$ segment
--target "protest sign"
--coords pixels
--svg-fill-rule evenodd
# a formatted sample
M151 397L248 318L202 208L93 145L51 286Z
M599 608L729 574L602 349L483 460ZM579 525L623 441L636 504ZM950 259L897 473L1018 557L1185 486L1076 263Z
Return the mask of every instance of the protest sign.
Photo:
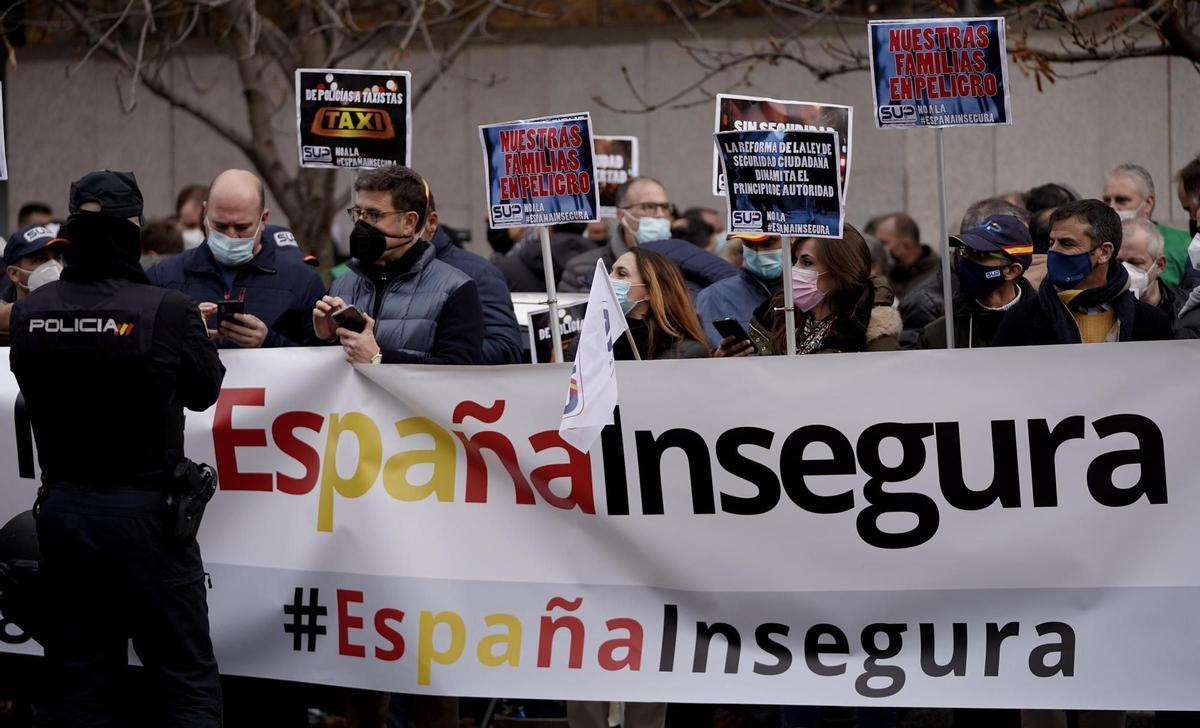
M485 183L490 227L497 228L552 225L562 223L598 221L598 206L590 115L581 113L479 126L485 169Z
M619 186L638 175L638 138L630 136L604 136L596 135L594 141L596 180L599 198L599 217L604 218L612 218L616 216L616 193Z
M552 343L552 333L550 327L550 313L548 307L529 312L528 322L532 363L555 363L555 358ZM558 309L559 326L563 349L563 360L569 362L574 361L579 334L587 308L587 300L571 304L561 305Z
M848 106L725 94L718 94L716 99L714 131L762 131L805 130L837 131L841 142L839 165L843 199L845 198L850 169L853 120L853 107ZM713 191L716 196L726 195L726 185L724 175L720 168L719 151L713 150Z
M836 131L726 131L714 135L731 192L727 196L728 228L731 233L758 233L834 238L841 238L844 215L838 173L840 140Z
M340 168L379 167L394 164L411 165L411 130L410 73L406 71L382 71L302 68L295 72L298 147L301 167Z
M799 387L796 362L783 358L619 362L621 412L589 454L567 449L558 433L567 364L511 367L350 366L330 347L221 352L227 371L219 402L206 413L187 413L186 451L191 458L216 465L221 485L200 529L216 655L224 673L394 692L563 699L774 704L1199 710L1200 638L1199 489L1195 488L1194 428L1187 401L1167 388L1113 387L1133 370L1157 382L1200 367L1200 345L1177 341L1088 346L806 356ZM0 523L31 507L39 482L28 419L8 366L0 366ZM1024 377L1019 395L980 405L980 384L1034 371L1066 372L1070 377ZM37 652L10 623L0 634L5 651Z
M1011 124L1011 118L1004 17L991 18L971 18L870 21L868 29L876 125L880 128L939 127Z

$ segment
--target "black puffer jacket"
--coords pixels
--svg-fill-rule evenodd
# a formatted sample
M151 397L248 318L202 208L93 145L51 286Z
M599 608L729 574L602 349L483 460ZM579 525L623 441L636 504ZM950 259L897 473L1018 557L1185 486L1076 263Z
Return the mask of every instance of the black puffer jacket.
M540 238L536 229L524 237L506 254L493 257L492 262L503 273L510 292L544 292L546 288ZM563 232L551 232L550 238L554 280L558 281L562 276L567 262L581 254L593 251L596 247L594 243L579 235Z

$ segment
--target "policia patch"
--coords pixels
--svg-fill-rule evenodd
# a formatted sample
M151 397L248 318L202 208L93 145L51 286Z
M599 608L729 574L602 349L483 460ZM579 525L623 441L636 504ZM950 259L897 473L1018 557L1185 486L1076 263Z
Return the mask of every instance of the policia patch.
M35 314L26 319L27 334L39 345L57 349L94 349L124 351L138 349L143 333L140 324L140 315L136 312L126 311L89 310L74 312L59 311Z

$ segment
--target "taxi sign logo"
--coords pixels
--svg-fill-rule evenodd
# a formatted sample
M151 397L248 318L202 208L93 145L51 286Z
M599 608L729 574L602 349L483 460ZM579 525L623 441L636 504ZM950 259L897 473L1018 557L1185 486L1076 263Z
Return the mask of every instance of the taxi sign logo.
M323 107L317 110L311 128L312 133L320 136L346 138L391 139L396 135L389 115L385 110L353 107Z

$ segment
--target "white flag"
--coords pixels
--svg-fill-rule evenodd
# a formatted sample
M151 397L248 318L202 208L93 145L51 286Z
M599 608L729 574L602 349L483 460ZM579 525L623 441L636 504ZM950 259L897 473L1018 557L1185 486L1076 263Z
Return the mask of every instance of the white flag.
M559 433L571 445L584 452L589 451L604 427L614 422L613 411L618 402L618 395L613 347L618 337L624 333L626 326L624 315L617 301L603 260L598 260L590 292L587 309L580 334Z

